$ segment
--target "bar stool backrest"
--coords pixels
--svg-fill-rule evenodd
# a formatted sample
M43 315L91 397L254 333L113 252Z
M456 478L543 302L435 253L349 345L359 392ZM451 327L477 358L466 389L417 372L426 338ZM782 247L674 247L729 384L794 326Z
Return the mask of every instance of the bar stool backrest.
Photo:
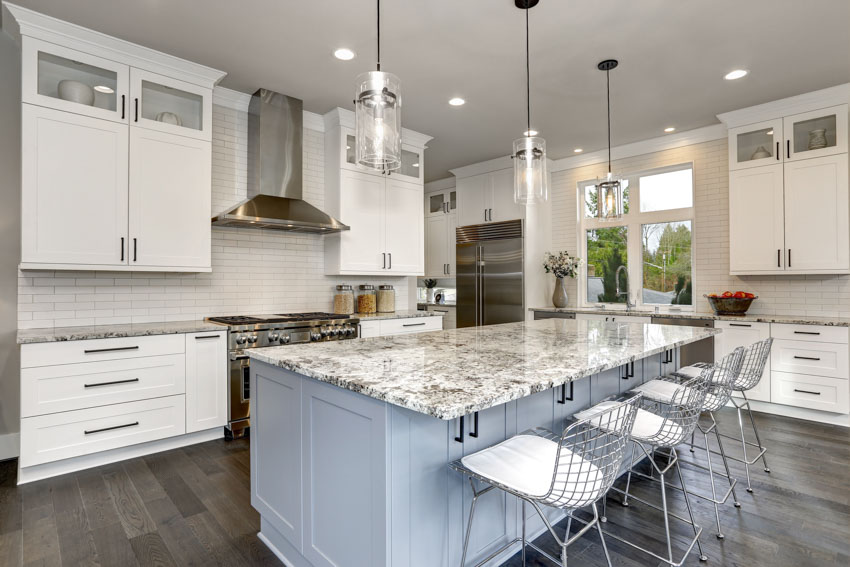
M658 432L652 439L652 444L659 447L674 447L688 439L697 425L710 384L712 373L704 373L681 384L675 391L669 403L661 403L645 401L641 404L648 407L650 411L663 419Z
M760 381L770 354L773 338L768 338L761 341L754 343L746 348L742 368L737 378L733 384L733 390L738 391L745 391L754 388Z
M703 407L703 411L715 411L726 405L731 397L733 389L733 385L738 378L744 363L745 351L745 347L739 347L729 353L714 365L715 369L713 374L708 383L708 389Z
M608 491L616 478L623 462L641 396L638 395L605 410L590 418L572 423L565 429L560 438L553 479L549 493L539 500L550 506L574 509L586 506L594 502Z

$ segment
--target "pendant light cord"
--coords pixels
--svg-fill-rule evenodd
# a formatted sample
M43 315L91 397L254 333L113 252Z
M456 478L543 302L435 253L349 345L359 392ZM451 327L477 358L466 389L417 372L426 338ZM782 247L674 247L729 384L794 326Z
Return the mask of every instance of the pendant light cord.
M380 0L377 0L377 71L381 71L380 43Z
M610 89L610 70L606 70L607 94L607 124L608 146L608 173L611 174L611 124Z
M526 136L529 137L531 132L530 119L531 115L530 94L530 67L529 34L529 11L528 0L526 0L526 6L525 10L526 14L526 63L527 85L527 127Z

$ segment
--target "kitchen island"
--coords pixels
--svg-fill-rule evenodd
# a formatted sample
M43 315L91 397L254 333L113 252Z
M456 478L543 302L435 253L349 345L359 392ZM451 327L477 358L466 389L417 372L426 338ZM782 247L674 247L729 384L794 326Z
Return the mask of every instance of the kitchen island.
M560 431L572 414L608 396L634 387L646 379L676 369L678 348L720 332L716 329L553 319L410 335L251 350L251 385L253 408L251 443L251 503L261 514L261 537L288 566L454 566L459 563L465 523L472 496L470 485L446 464L532 427L541 426ZM514 498L495 490L480 499L469 545L468 563L473 564L516 536L521 512ZM529 532L533 537L544 525L529 511ZM560 510L550 510L553 521L559 519Z

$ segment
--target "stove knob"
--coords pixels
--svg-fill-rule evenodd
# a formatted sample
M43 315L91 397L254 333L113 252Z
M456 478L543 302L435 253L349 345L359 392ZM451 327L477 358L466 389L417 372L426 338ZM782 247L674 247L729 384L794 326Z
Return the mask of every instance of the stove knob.
M276 332L275 332L268 334L268 338L270 342L276 342L280 338L280 334Z
M236 344L240 345L244 345L247 341L247 337L244 335L238 335L235 340Z
M339 326L334 326L330 327L330 334L335 337L339 336L341 334L341 330Z
M320 334L322 338L330 336L331 330L329 327L324 327L324 326L320 328Z
M280 343L283 344L288 344L290 343L291 339L290 335L285 335L280 337Z
M313 341L319 341L323 338L323 334L320 331L314 330L310 332L310 340Z
M347 336L352 336L354 335L356 331L354 326L350 325L346 325L345 328L345 332Z
M258 339L259 338L255 335L251 335L253 336L248 337L248 340L252 345L257 343Z

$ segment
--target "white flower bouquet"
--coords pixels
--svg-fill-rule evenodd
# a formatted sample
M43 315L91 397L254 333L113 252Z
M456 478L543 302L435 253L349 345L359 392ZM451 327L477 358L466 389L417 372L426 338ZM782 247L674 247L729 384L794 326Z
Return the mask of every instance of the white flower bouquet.
M555 255L546 251L543 267L546 273L552 273L558 278L563 278L568 277L575 278L578 274L578 268L583 264L580 258L571 256L567 251L562 251Z

